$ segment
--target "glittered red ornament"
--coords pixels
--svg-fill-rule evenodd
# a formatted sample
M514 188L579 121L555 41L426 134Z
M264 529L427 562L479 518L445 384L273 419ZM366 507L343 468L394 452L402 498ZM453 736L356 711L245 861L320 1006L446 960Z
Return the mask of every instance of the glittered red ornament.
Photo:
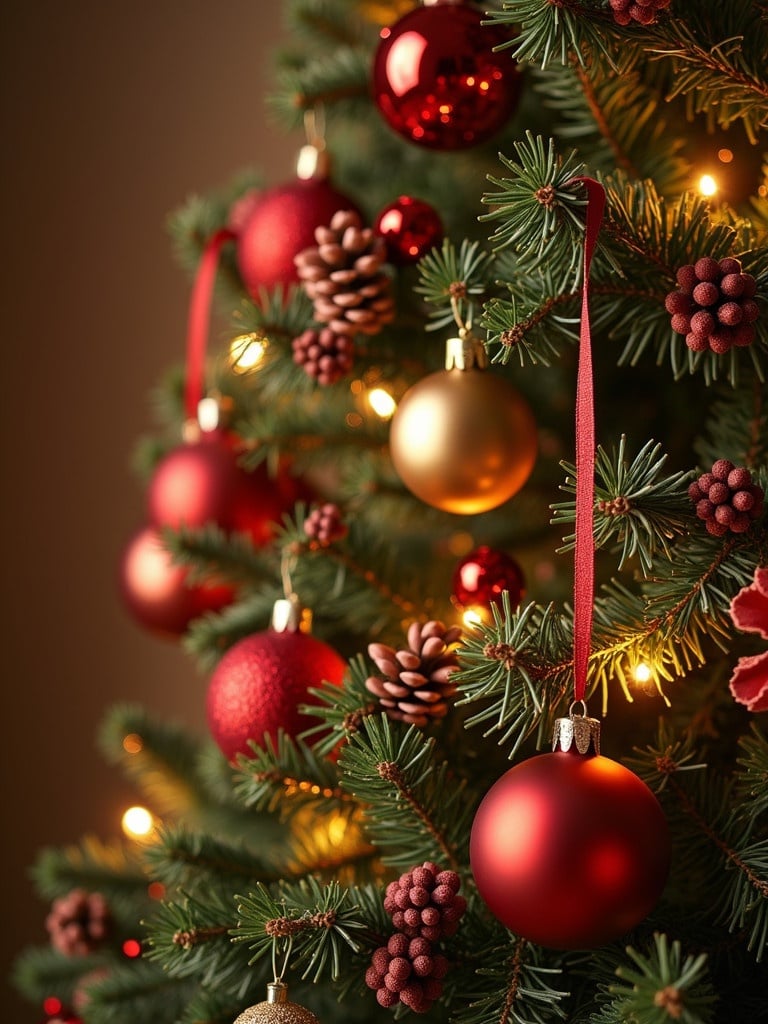
M277 629L273 626L237 642L222 657L211 677L206 702L207 720L212 736L226 757L232 761L238 753L250 754L249 740L260 744L266 735L276 741L279 729L294 737L318 722L315 717L300 713L299 705L313 703L308 691L324 682L341 685L347 664L334 649L310 633L301 631L292 622L290 628ZM276 611L286 602L277 602Z
M649 915L662 893L669 869L670 845L667 821L652 791L633 773L616 761L594 753L583 754L572 748L535 756L511 768L493 786L479 805L470 835L470 863L479 893L493 914L512 932L535 943L557 949L582 949L598 947L623 935Z
M227 532L247 533L256 546L267 545L274 535L274 524L280 522L283 513L291 510L299 492L298 484L285 471L272 478L264 462L252 470L246 470L241 464L242 453L237 438L221 430L201 432L198 440L180 445L166 454L155 469L147 491L149 521L156 526L197 528L209 523L215 523Z
M207 611L218 611L233 601L236 592L231 586L223 584L188 584L189 571L182 566L174 564L158 530L146 525L135 533L127 544L120 560L119 589L124 605L139 624L161 635L178 636L185 632L190 622Z
M444 231L440 216L432 206L424 201L404 194L385 207L378 215L374 223L374 231L386 241L388 260L397 265L405 265L414 263L442 241Z
M438 3L418 7L404 15L393 26L382 29L373 65L373 88L376 105L390 127L413 143L440 150L454 150L468 148L488 139L500 129L515 111L521 87L521 75L508 50L493 51L511 38L502 26L483 25L485 15L480 9L461 3Z
M479 607L490 610L492 604L500 602L502 591L507 591L513 608L517 607L524 594L525 582L522 570L517 562L506 553L488 546L480 546L458 562L454 570L452 581L452 595L456 604L463 608L472 607Z
M287 183L267 189L252 199L247 214L239 226L237 242L237 263L242 280L252 298L258 299L260 290L288 285L299 280L293 259L298 253L315 243L315 228L329 224L337 210L350 210L359 212L357 204L333 185L321 162L316 173L308 177L299 177Z

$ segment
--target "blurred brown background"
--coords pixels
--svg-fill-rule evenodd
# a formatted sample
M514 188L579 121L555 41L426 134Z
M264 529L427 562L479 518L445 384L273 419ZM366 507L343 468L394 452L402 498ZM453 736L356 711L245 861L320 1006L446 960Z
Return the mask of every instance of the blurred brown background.
M105 765L95 747L95 732L106 708L120 700L136 701L169 717L203 729L205 679L174 644L152 638L129 620L120 606L115 584L119 555L131 531L143 521L143 495L129 465L135 439L152 424L148 394L164 371L183 356L189 281L174 263L164 220L189 194L217 188L246 167L258 166L272 183L292 177L300 139L286 135L270 118L262 101L281 22L281 3L256 0L76 0L72 2L5 0L0 17L0 102L2 113L2 421L3 657L3 907L1 1019L8 1024L36 1024L43 1014L19 1000L6 980L11 959L23 945L48 940L43 924L47 909L33 893L27 872L40 846L68 843L89 832L106 838L119 833L120 816L137 795L117 771Z

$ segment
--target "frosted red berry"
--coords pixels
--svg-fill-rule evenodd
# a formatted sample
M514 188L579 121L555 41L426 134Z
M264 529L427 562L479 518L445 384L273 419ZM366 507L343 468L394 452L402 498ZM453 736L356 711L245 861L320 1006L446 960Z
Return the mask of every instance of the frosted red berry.
M755 330L747 330L759 316L759 307L754 298L757 286L754 276L742 271L740 260L728 256L718 261L710 257L702 257L693 264L686 264L675 272L678 289L665 296L665 308L670 315L672 332L685 336L686 346L694 352L710 351L723 356L733 347L746 347L755 340Z
M713 464L710 472L703 473L688 488L688 495L695 507L695 515L703 521L708 532L715 536L723 536L727 533L743 533L748 530L752 522L760 516L764 508L764 489L753 482L751 472L745 467L736 466L729 459L718 459Z

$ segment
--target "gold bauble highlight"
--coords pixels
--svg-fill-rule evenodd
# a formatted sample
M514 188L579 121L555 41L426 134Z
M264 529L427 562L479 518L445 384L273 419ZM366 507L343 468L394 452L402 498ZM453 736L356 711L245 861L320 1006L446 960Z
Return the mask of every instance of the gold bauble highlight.
M485 512L502 504L522 488L534 467L538 447L536 423L527 402L505 378L475 366L466 369L454 368L432 373L411 387L403 397L392 419L389 443L393 465L406 487L425 503L451 513L470 515Z

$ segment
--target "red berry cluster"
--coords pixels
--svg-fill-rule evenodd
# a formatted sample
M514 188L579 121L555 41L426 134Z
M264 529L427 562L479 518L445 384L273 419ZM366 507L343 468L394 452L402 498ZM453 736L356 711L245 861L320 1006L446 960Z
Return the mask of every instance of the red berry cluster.
M346 535L347 530L346 524L342 521L341 511L335 503L326 503L321 506L312 510L304 522L304 530L308 537L320 546L326 546Z
M696 352L710 350L718 354L725 354L734 346L743 347L750 345L755 339L754 321L759 317L759 308L755 300L756 282L752 274L742 273L740 260L728 257L718 261L710 257L703 257L694 264L681 266L675 275L680 289L668 294L664 306L671 315L671 326L676 333L685 335L687 347Z
M657 11L662 10L670 6L671 0L608 0L613 14L614 21L620 25L625 26L634 21L645 26L655 24Z
M76 889L54 901L45 922L53 948L68 956L81 956L96 951L110 935L112 928L112 917L105 898L99 893L88 893L83 890Z
M391 916L395 928L410 937L418 936L434 941L454 935L466 907L466 899L458 894L460 879L455 871L443 871L430 861L403 874L387 886L383 907Z
M764 509L764 492L762 487L753 483L750 471L744 467L737 467L728 459L719 459L713 465L710 472L703 473L688 487L688 495L695 505L697 516L704 521L707 531L714 536L722 536L728 532L743 534Z
M390 916L397 932L390 937L387 946L378 948L366 973L366 985L375 991L380 1005L390 1007L401 1001L416 1013L427 1012L442 993L442 980L447 972L448 962L444 956L434 951L433 943L455 934L466 908L466 900L458 892L461 883L457 872L441 869L431 861L406 872L387 886L383 907Z
M353 366L354 343L351 337L339 334L327 326L321 329L309 328L292 341L293 362L301 366L308 375L316 379L319 384L326 386L334 383L348 374Z
M448 961L443 955L434 953L431 941L420 937L411 938L399 932L390 937L386 946L378 948L373 954L371 964L366 972L365 978L367 986L376 991L376 999L381 1006L390 1007L401 1002L417 1013L427 1012L442 993L442 981L448 970Z

